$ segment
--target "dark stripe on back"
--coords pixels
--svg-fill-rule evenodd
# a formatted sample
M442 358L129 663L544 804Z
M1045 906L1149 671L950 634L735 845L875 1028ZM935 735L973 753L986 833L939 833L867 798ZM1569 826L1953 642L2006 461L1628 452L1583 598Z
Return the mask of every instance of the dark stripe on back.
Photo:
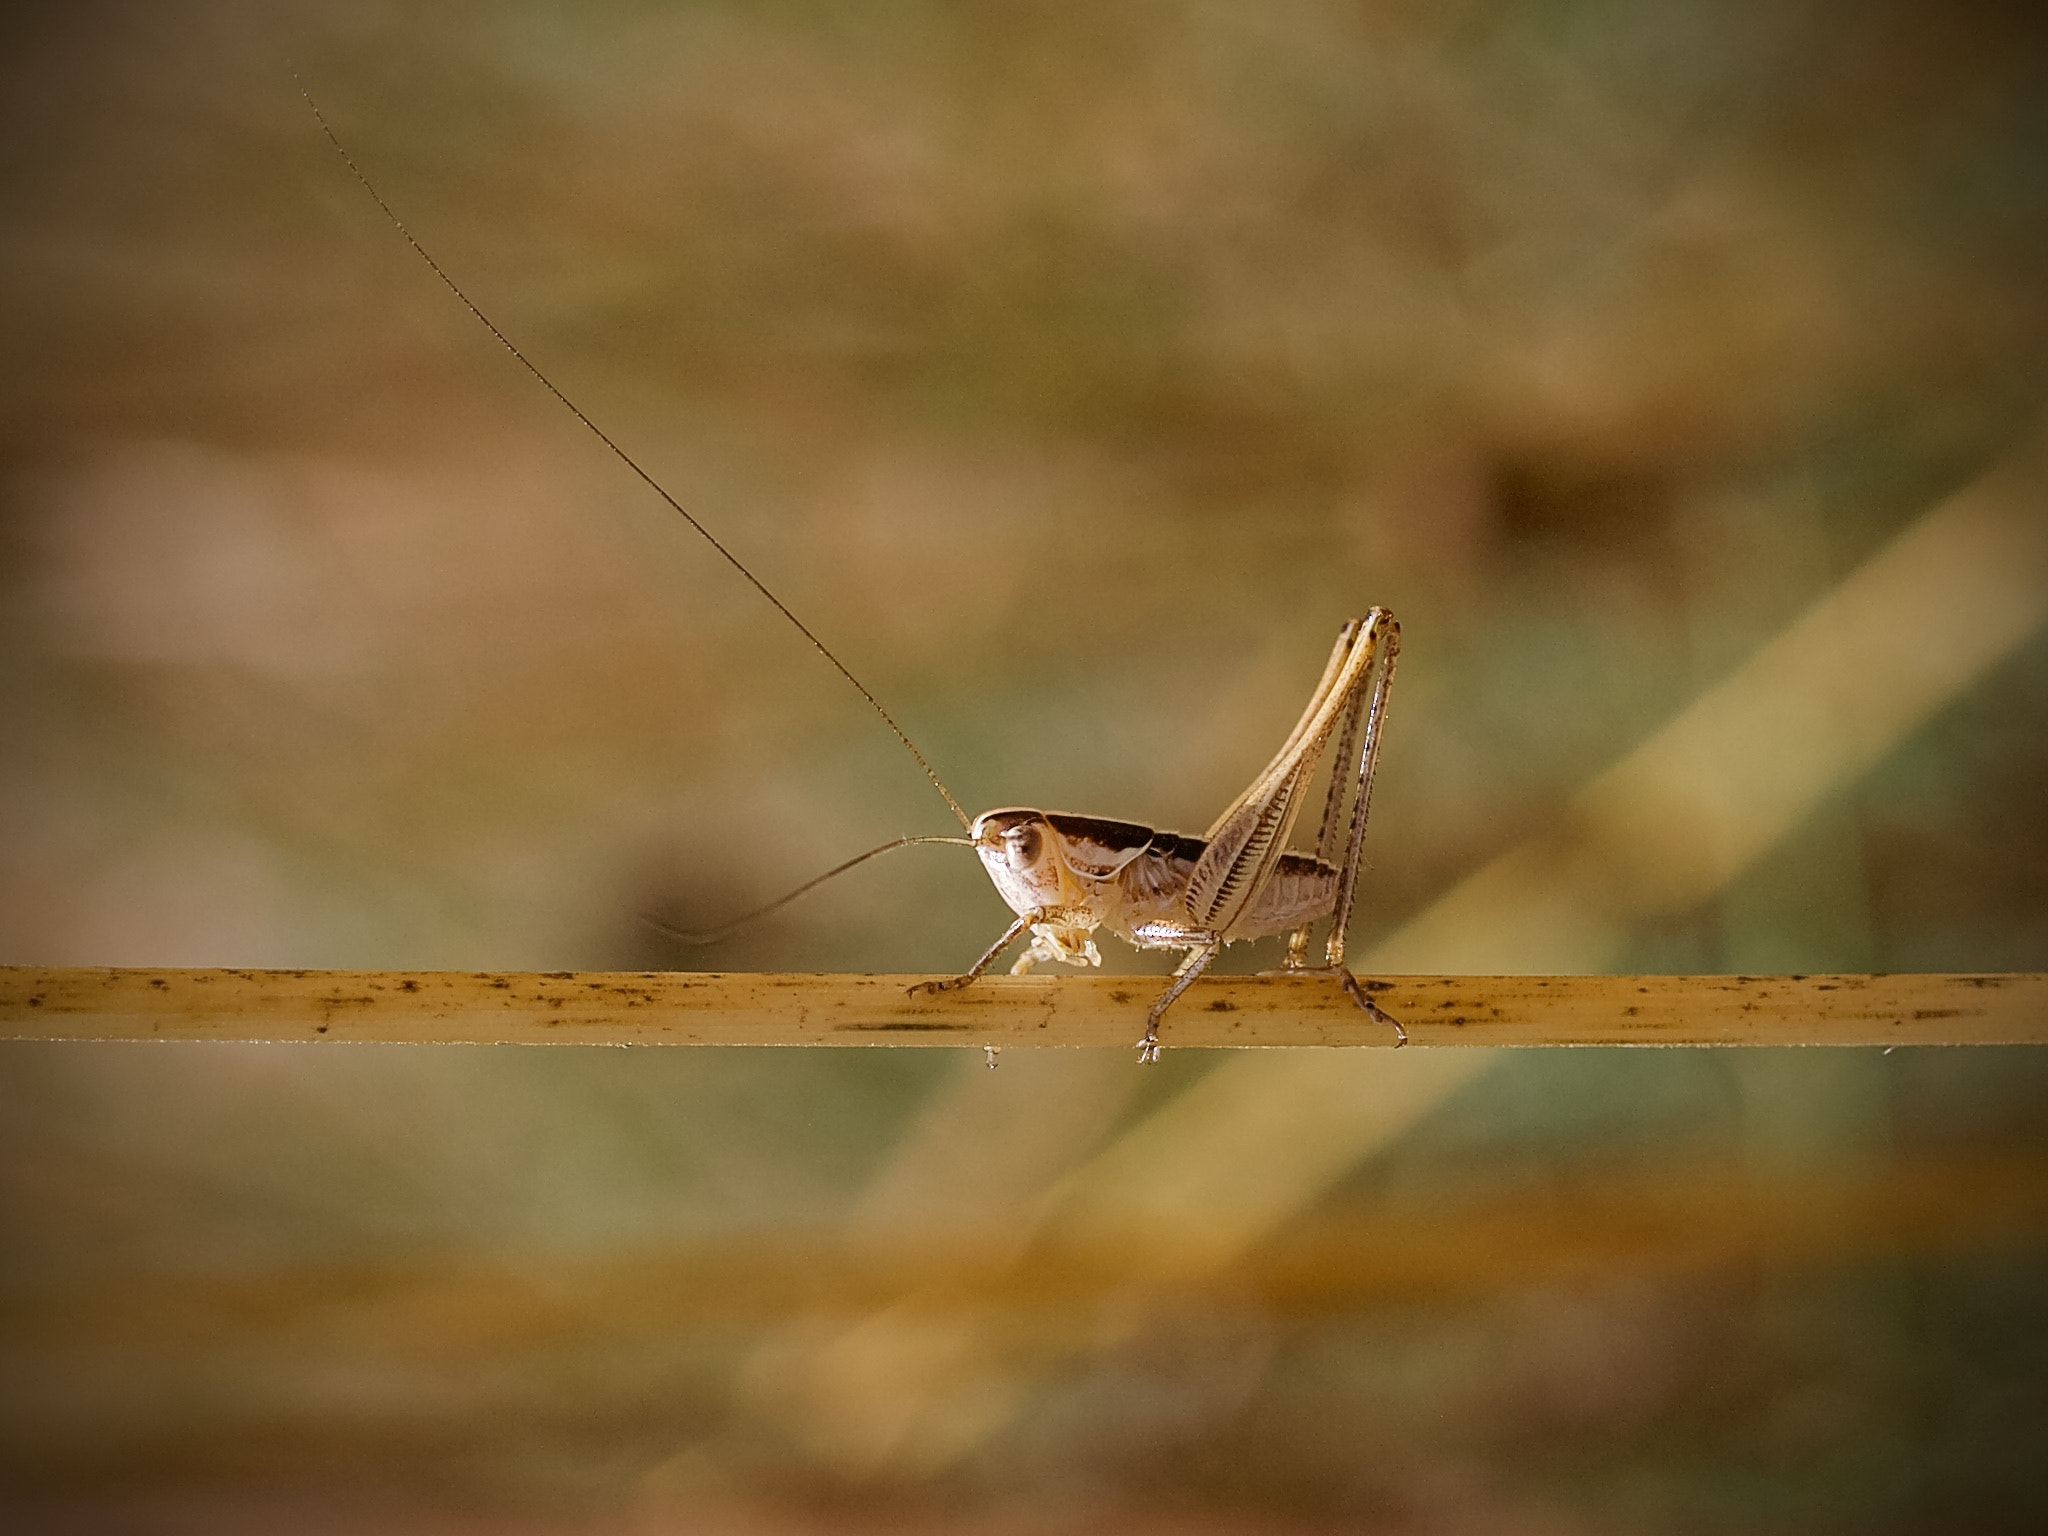
M1088 839L1106 848L1125 849L1141 847L1161 836L1152 828L1134 823L1071 813L1044 812L1045 820L1063 835Z

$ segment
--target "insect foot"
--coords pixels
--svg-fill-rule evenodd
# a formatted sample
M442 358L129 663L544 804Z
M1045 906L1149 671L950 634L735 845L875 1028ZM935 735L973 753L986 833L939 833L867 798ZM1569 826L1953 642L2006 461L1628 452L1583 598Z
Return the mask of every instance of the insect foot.
M1396 1035L1395 1048L1409 1044L1409 1037L1399 1020L1379 1007L1366 993L1353 974L1346 967L1336 967L1337 973L1346 992L1365 1012L1375 1020L1391 1027Z
M1348 968L1339 966L1316 967L1285 965L1280 968L1256 973L1262 977L1329 976L1338 980L1349 997L1376 1022L1383 1024L1395 1031L1395 1048L1409 1044L1409 1038L1401 1022L1376 1004Z
M1156 1033L1149 1032L1138 1043L1139 1054L1138 1059L1139 1064L1156 1064L1159 1060L1161 1045Z

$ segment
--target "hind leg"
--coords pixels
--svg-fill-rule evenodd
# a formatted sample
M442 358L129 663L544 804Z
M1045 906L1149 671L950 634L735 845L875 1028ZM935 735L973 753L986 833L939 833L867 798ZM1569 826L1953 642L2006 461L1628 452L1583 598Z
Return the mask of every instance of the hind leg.
M1395 1034L1396 1048L1410 1043L1405 1029L1399 1020L1378 1006L1352 972L1343 965L1314 967L1292 963L1294 959L1290 946L1288 962L1281 969L1262 971L1258 975L1271 977L1292 976L1328 976L1338 980L1346 994L1375 1021L1391 1028Z

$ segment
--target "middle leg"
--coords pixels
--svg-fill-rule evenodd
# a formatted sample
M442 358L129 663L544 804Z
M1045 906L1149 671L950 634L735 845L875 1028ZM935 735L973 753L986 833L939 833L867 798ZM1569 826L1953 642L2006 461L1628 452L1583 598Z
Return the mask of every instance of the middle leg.
M1190 949L1168 989L1155 1000L1148 1014L1145 1034L1139 1043L1139 1060L1141 1064L1156 1063L1161 1049L1158 1038L1159 1024L1165 1012L1209 966L1220 951L1222 940L1212 934L1206 937L1198 946Z

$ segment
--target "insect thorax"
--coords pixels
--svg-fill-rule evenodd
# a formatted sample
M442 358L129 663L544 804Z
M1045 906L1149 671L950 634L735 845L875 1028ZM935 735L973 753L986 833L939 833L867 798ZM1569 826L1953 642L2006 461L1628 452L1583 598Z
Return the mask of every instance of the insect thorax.
M1139 947L1185 947L1203 940L1183 901L1204 843L1201 839L1112 819L1023 808L1008 808L985 813L974 821L972 836L983 865L1006 904L1017 914L1058 914L1051 926L1084 934L1102 926ZM1329 914L1335 902L1338 872L1327 864L1303 854L1285 854L1267 884L1228 937L1251 938L1290 931Z

